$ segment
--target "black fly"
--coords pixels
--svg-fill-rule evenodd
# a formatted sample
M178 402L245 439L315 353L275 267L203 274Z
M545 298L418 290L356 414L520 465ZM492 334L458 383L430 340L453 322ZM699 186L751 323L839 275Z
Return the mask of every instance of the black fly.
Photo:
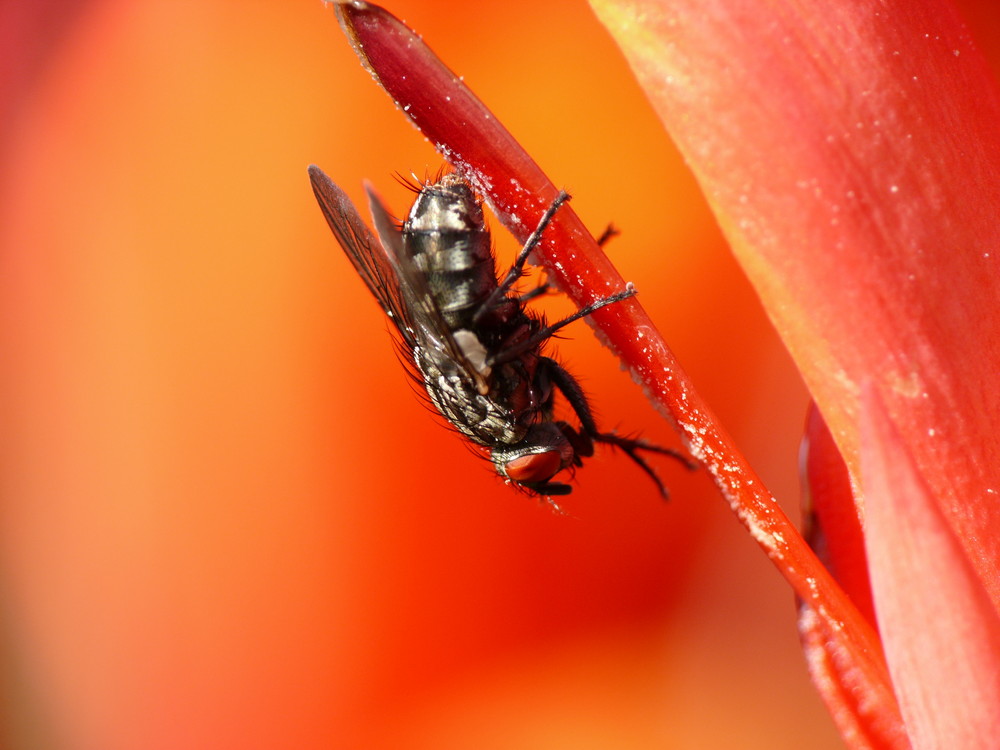
M690 462L677 451L598 430L582 388L562 366L541 352L547 340L564 326L600 308L636 294L632 287L592 304L551 325L524 308L527 300L545 291L544 287L520 296L513 288L550 219L569 196L563 192L550 206L505 276L498 282L490 234L485 225L481 204L465 181L453 172L422 186L401 231L373 191L367 188L377 239L344 193L315 165L308 168L315 195L329 225L345 253L396 328L432 403L465 437L488 450L498 473L519 487L544 496L569 495L571 486L551 480L561 470L582 465L581 458L593 456L595 442L618 446L650 476L665 497L666 489L638 451L643 450L670 455L690 467ZM580 419L579 429L553 416L555 392L561 392Z

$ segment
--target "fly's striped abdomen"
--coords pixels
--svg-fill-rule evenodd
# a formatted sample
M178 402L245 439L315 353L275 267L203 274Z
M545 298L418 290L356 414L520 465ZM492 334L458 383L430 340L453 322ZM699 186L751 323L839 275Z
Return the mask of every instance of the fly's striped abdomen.
M472 318L497 285L496 273L489 231L485 227L481 205L465 182L455 174L448 174L435 183L422 188L403 227L403 239L406 250L414 265L425 277L429 289L442 316L454 330L472 327Z

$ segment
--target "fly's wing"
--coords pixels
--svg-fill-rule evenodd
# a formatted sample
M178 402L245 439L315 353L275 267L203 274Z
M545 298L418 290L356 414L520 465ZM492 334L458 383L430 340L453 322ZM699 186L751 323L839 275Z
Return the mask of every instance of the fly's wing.
M398 263L385 243L379 241L361 219L356 209L347 196L321 169L314 165L308 169L314 193L330 228L352 264L382 308L392 321L411 350L417 343L416 330L411 311L407 307L411 294L404 295L401 288L402 282L398 273ZM398 230L394 230L395 242L402 245ZM386 218L392 227L391 219Z
M442 364L446 362L459 374L471 381L480 393L485 393L488 388L486 378L489 372L485 367L478 369L469 361L469 352L459 344L455 333L442 316L427 283L425 275L415 265L407 252L402 236L395 223L371 186L366 184L375 229L398 281L398 288L413 325L413 334L427 353ZM472 336L473 341L478 345L478 339Z

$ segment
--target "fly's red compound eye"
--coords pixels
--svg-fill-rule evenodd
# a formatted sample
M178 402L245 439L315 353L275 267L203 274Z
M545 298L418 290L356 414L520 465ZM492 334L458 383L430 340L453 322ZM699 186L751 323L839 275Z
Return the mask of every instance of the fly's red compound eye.
M505 473L512 480L521 484L528 484L545 482L557 473L562 467L562 455L557 449L542 452L528 454L508 461L504 466Z

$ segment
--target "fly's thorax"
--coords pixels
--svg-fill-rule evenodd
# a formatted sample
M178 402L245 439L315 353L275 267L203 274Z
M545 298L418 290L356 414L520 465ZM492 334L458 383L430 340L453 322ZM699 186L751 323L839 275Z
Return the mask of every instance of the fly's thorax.
M423 186L403 226L403 239L407 254L426 279L431 293L445 320L456 329L470 325L472 317L497 285L495 264L490 234L485 225L482 206L466 183L455 174L448 174L435 183Z

